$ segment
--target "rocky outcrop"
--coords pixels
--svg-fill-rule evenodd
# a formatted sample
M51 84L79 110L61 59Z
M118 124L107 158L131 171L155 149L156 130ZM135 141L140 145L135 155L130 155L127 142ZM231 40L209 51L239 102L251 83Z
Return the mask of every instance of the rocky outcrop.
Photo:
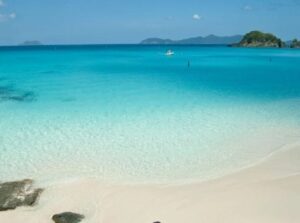
M254 47L259 48L257 47L276 48L280 48L285 46L283 45L285 45L283 41L272 34L268 33L264 33L259 31L254 31L247 33L239 43L233 46L242 47Z
M4 211L17 208L17 207L24 206L31 206L35 204L40 195L43 190L44 189L37 188L36 190L33 186L33 180L27 179L25 180L12 182L0 183L0 211Z
M79 223L82 219L83 221L84 217L83 215L71 212L63 212L65 213L56 214L52 216L52 220L56 223Z

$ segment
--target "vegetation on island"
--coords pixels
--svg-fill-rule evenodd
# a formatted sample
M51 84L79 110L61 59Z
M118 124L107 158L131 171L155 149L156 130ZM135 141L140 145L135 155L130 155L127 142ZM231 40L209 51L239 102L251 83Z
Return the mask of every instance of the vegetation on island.
M300 48L300 41L299 41L296 39L294 39L291 43L290 47L293 48Z
M199 36L198 37L190 38L179 40L166 39L156 38L149 38L144 40L139 44L150 45L203 45L208 44L212 45L216 44L223 45L227 45L233 47L238 47L261 48L300 48L300 40L295 39L291 41L283 41L279 38L273 34L259 31L252 31L244 35L226 36L219 36L211 35L203 37Z
M285 46L285 43L279 38L274 35L269 33L265 33L258 31L252 31L248 33L247 33L240 42L235 46L242 47L260 47L281 48Z
M167 39L155 38L149 38L144 40L139 44L150 45L171 45L169 44L178 45L225 45L239 43L243 37L242 35L226 36L225 36L208 35L203 37L201 36L189 38L178 40Z

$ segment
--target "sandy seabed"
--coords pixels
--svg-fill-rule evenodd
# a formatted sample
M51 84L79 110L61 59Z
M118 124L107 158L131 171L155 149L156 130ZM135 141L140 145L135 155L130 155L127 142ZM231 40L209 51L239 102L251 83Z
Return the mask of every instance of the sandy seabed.
M300 145L296 144L287 147L271 155L253 166L243 169L236 173L210 181L186 184L170 185L109 185L92 178L80 179L51 185L44 191L37 205L33 207L24 207L0 213L0 223L19 223L23 222L38 223L51 223L52 214L69 211L85 214L85 219L81 222L92 223L151 223L157 221L164 223L181 223L185 222L192 223L255 223L300 223Z

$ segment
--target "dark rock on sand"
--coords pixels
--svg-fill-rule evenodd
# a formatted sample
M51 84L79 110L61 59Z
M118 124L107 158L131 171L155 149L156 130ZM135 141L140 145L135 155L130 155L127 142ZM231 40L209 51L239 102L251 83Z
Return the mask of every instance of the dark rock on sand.
M37 189L33 188L33 180L27 179L25 180L12 182L0 183L0 211L4 211L17 208L17 207L22 206L33 206L36 202L39 196L43 190L39 188Z
M79 223L83 218L84 220L84 215L79 214L70 212L66 212L62 213L53 215L52 220L56 223Z

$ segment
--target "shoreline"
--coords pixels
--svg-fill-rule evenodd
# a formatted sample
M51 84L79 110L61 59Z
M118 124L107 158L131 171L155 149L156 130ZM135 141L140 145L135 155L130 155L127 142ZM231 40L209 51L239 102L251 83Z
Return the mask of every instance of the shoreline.
M27 221L33 223L51 223L51 215L66 211L73 211L83 214L87 217L82 222L96 223L101 222L115 223L122 222L140 223L145 222L198 222L270 222L285 222L294 223L299 222L300 216L298 208L300 204L300 143L293 143L271 154L262 160L237 172L212 180L185 184L161 185L150 184L146 185L115 185L107 184L91 178L86 178L52 185L45 189L37 205L33 207L22 207L12 211L0 212L0 221L12 223Z
M244 152L240 154L244 156L237 155L236 158L240 157L242 159L235 162L229 163L229 166L225 166L226 163L217 163L215 164L219 171L214 171L203 169L200 162L198 167L194 165L195 172L184 172L187 173L176 178L172 177L168 178L168 177L162 179L158 177L152 178L150 176L147 178L133 178L134 175L124 175L120 178L112 172L110 176L107 174L101 175L101 173L89 171L94 169L90 169L79 172L80 168L85 168L84 162L77 162L73 172L71 168L67 168L69 163L64 163L67 171L66 172L63 165L58 167L54 164L44 163L43 169L35 168L34 172L26 168L21 168L22 171L17 171L14 175L3 172L1 179L2 182L17 181L25 178L34 180L39 187L46 187L59 184L66 182L72 182L87 178L96 180L102 183L113 185L166 185L170 186L175 185L182 185L207 182L230 175L259 164L267 159L271 156L294 145L300 144L299 138L300 136L298 128L289 127L291 128L283 127L279 129L275 128L262 129L261 131L253 133L251 139L243 135L241 136L238 141L230 140L226 146L231 147L233 152L239 152L239 148ZM181 161L180 167L185 168L184 163ZM175 171L173 168L169 168L168 172ZM238 159L230 158L232 160L234 161ZM196 174L201 170L200 175ZM14 173L12 170L7 173ZM26 175L20 174L21 173L27 173ZM8 178L4 177L6 176L11 176ZM215 166L211 165L214 169ZM219 168L223 165L222 169Z
M295 147L300 147L300 141L298 140L288 143L284 143L274 150L265 156L260 158L255 161L233 170L217 176L205 179L201 179L196 177L194 178L180 179L177 181L172 180L169 182L158 182L154 181L146 182L138 181L132 182L126 181L122 181L102 179L95 176L86 176L70 177L66 177L62 179L53 180L39 180L35 179L35 184L39 187L45 187L45 188L54 186L59 185L69 184L83 180L90 179L104 185L111 186L141 186L168 187L172 187L188 185L201 184L222 179L239 173L249 169L260 165L267 161L271 158L294 148Z

